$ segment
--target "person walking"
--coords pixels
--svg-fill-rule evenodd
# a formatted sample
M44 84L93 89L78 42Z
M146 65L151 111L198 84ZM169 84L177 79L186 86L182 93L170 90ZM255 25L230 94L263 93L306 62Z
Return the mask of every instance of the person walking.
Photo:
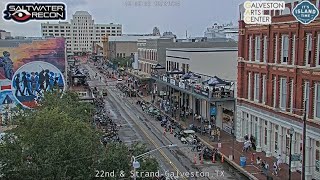
M278 167L276 162L274 162L273 165L273 173L272 174L276 176L278 176L278 172L276 171L278 171Z
M259 166L261 164L261 160L259 156L258 156L256 160L256 164Z
M278 171L282 170L281 169L280 165L282 164L282 158L280 153L277 158L277 161Z
M265 166L263 167L265 167L266 175L268 175L269 165L265 160L265 164L264 162Z
M220 141L220 137L221 133L220 135L220 130L221 129L217 128L216 133L218 141L219 143Z

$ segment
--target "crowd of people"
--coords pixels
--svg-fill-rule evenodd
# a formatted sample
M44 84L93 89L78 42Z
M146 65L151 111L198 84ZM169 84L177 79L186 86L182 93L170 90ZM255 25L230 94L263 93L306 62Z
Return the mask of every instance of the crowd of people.
M251 150L251 149L256 150L255 142L255 138L251 135L250 136L246 135L245 134L244 140L245 138L244 145L242 151L243 152L247 152ZM261 167L262 171L263 174L268 175L268 174L270 168L268 162L265 160L263 160L259 157L257 157L256 160L256 165ZM282 169L280 167L283 162L282 163L282 158L281 154L279 154L276 159L277 159L274 163L273 161L272 171L272 175L278 176L278 172ZM254 154L256 153L252 153L252 157L254 157Z

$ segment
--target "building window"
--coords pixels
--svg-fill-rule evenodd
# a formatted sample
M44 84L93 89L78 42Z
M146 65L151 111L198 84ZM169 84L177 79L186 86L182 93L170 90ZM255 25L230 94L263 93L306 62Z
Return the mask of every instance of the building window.
M263 87L262 92L262 103L265 104L266 102L266 87L267 89L266 84L266 75L263 75L262 78L262 89Z
M292 42L292 60L291 64L294 65L295 61L296 53L296 35L293 35Z
M303 103L306 109L306 112L309 112L309 103L310 95L309 93L310 85L308 81L305 81L304 84L304 97L303 101L304 99ZM305 114L308 115L308 113Z
M268 131L267 126L268 128L268 123L269 122L265 121L265 129L264 127L265 132L264 135L265 133L264 142L266 146L268 143L268 137L267 139L268 135L267 137L268 133Z
M280 81L280 108L285 111L286 110L287 90L287 79L285 78L281 78Z
M255 73L254 76L254 100L257 102L259 102L259 98L260 86L259 77L259 73Z
M248 51L249 55L248 57L250 62L251 60L252 62L252 36L249 36L249 53Z
M251 74L249 71L248 78L248 100L251 100Z
M320 118L320 84L316 84L316 88L315 99L315 116L316 118Z
M305 49L306 47L305 52L305 65L310 65L312 52L312 34L310 33L309 32L306 36L306 45Z
M288 35L283 35L282 38L282 44L281 51L282 49L281 56L281 63L286 64L288 63L288 57L289 43L289 39Z
M274 40L275 43L274 48L275 46L274 53L274 63L277 63L278 57L277 59L278 53L278 35L275 35L275 42Z
M260 60L260 55L261 45L260 36L256 36L255 39L255 61L259 62Z
M268 51L268 47L266 46L268 46L267 42L268 44L267 40L267 36L264 36L264 41L263 39L264 44L263 47L264 45L263 56L263 62L266 63L267 63L267 57Z
M316 66L320 66L320 34L318 34L317 37L317 45L316 60Z

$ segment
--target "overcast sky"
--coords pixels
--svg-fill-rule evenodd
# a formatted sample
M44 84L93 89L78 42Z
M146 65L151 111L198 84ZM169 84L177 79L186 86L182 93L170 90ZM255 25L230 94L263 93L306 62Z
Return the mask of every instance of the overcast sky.
M203 33L207 27L212 26L213 22L224 23L232 22L237 25L239 4L246 0L60 0L55 2L65 2L67 5L68 22L75 11L80 10L88 11L93 17L96 23L119 23L123 25L123 33L151 33L154 26L159 27L161 34L165 31L171 31L179 37L185 37L186 31L187 30L189 36L203 36ZM12 32L13 36L19 35L24 36L41 36L40 27L40 22L30 22L23 24L18 24L12 21L4 21L1 17L0 22L0 28ZM155 1L175 2L173 3L176 5L164 7L156 6ZM139 1L144 2L150 1L151 6L135 6L134 3ZM6 3L14 1L4 0L0 0L0 8L3 12ZM21 0L18 2L32 2L32 0ZM52 1L54 0L39 0L39 2ZM134 4L130 5L129 6L129 2Z

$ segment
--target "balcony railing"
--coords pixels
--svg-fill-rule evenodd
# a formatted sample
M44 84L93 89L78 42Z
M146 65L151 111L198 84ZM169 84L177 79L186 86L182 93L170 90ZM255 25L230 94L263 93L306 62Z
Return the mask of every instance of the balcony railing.
M230 98L234 98L234 91L232 90L227 89L223 88L224 87L218 89L214 88L212 90L208 88L205 88L205 86L201 84L191 83L185 80L181 80L170 77L165 75L151 74L151 76L155 79L165 82L182 89L195 93L205 98L212 99Z

